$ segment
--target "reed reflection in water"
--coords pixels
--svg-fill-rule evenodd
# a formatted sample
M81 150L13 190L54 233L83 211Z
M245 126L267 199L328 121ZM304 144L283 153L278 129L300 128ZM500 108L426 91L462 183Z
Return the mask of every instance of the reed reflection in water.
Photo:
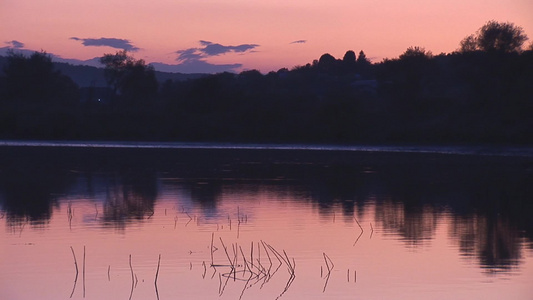
M287 299L351 299L355 294L366 299L408 297L412 299L484 298L493 300L513 294L516 299L529 299L532 290L528 282L533 276L532 257L530 163L527 159L392 154L303 153L271 151L159 151L58 149L9 151L4 149L0 182L3 257L0 270L1 292L10 299L39 298L43 299L72 298L176 298L273 299L280 297ZM73 253L77 254L79 264L84 247L87 251L86 293L80 291L80 284L71 287L74 279Z

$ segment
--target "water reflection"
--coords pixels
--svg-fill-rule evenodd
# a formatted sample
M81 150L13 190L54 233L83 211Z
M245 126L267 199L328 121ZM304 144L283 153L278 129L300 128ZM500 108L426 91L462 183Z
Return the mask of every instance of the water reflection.
M280 199L289 195L292 200L317 205L320 214L329 216L336 207L341 207L345 218L359 217L371 207L374 211L374 219L385 232L400 237L406 247L423 247L434 238L440 220L451 215L450 236L464 256L478 260L479 265L489 271L507 271L519 265L523 254L523 238L532 239L531 205L531 175L523 161L486 160L474 162L468 158L441 157L421 160L396 154L383 160L365 156L343 158L294 156L278 158L272 153L258 157L226 154L218 160L200 154L180 153L160 155L156 153L136 153L122 157L119 152L94 156L84 154L54 155L51 160L41 152L26 151L25 155L3 155L0 177L0 200L3 216L9 226L18 228L28 222L34 226L46 226L58 204L58 199L81 198L102 202L103 213L99 221L102 225L125 229L130 223L149 219L154 213L154 207L160 194L176 191L188 197L193 205L200 210L205 218L215 218L221 214L218 208L225 195L250 194L267 191Z
M390 201L385 201L376 206L376 220L380 222L384 229L388 231L402 236L404 242L409 246L416 246L424 244L425 241L431 240L435 233L440 215L437 211L437 209L431 205L425 205L414 210L405 208L405 204L400 202L396 202Z
M74 179L66 171L52 168L36 166L30 163L21 162L19 166L11 165L4 165L0 173L0 202L2 210L5 211L8 224L17 225L28 222L33 225L41 225L47 222L51 217L53 207L58 205L57 198L65 193Z
M472 215L468 216L457 216L451 224L451 230L452 238L459 244L462 255L475 257L479 259L479 264L488 271L493 272L505 271L510 269L514 266L518 265L522 256L521 239L515 227L508 221L498 217L494 221L483 215Z
M143 170L130 170L127 172L119 173L105 181L105 186L98 189L105 189L105 199L103 207L103 221L105 225L111 225L120 228L124 228L129 221L136 220L142 220L153 215L155 203L158 195L157 178L155 172L147 172Z

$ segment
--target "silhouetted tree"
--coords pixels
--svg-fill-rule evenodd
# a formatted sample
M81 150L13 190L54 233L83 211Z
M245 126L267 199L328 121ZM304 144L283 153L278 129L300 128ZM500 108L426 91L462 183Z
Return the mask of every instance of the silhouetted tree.
M356 55L354 51L350 50L346 52L343 58L343 62L345 65L349 65L351 66L355 65L356 61Z
M419 112L421 107L420 102L422 98L422 93L429 83L436 72L434 63L431 52L427 51L423 48L419 47L409 47L404 53L400 55L399 59L387 60L381 65L380 75L381 79L390 82L391 103L393 103L393 109L402 113L401 115L408 119L402 122L415 120L411 117Z
M263 77L263 76L258 70L254 69L253 70L249 70L243 71L239 74L238 79L249 80L258 81L262 79Z
M404 53L399 56L400 60L424 59L428 59L432 57L432 55L431 51L426 51L425 48L416 46L414 47L409 47Z
M478 50L489 52L505 52L507 53L520 51L523 44L528 38L521 27L520 27L508 22L502 23L492 20L483 25L475 34L468 36L460 42L461 52L468 52Z
M356 67L356 56L354 51L350 50L346 52L343 58L342 63L343 71L351 72L355 71Z
M126 70L126 66L128 62L133 60L133 58L128 56L127 51L123 50L124 51L119 51L115 54L104 54L104 56L100 58L100 63L105 66L105 70L104 74L107 82L114 90L115 93L117 93L121 84L122 79L125 75Z
M50 56L44 52L35 52L29 57L11 51L8 55L6 67L4 67L5 79L6 98L30 102L45 104L59 103L63 104L74 103L77 99L78 86L68 77L63 75L55 69Z
M343 62L348 64L352 64L356 62L356 56L354 51L350 50L346 52L343 58Z
M477 50L478 49L476 36L473 34L464 38L460 43L460 51L464 53L468 52L472 52Z
M357 59L357 63L361 65L369 65L371 64L369 60L367 58L365 53L361 50Z
M365 53L364 53L362 49L359 53L357 60L357 67L359 71L359 73L365 77L369 78L372 72L371 70L372 64L367 58Z
M336 60L333 56L328 53L326 53L321 56L318 62L318 66L319 70L326 72L331 72L335 71L336 67Z
M104 56L100 58L100 62L105 66L105 76L108 83L113 89L115 94L119 93L128 99L141 100L150 100L148 99L156 94L158 85L153 67L145 64L144 60L135 60L133 57L129 56L126 50L116 52L115 54L104 54Z
M148 104L148 101L153 100L158 88L158 84L153 67L145 64L144 60L139 60L127 66L127 71L122 81L121 88L122 95L126 98L134 101L139 104Z

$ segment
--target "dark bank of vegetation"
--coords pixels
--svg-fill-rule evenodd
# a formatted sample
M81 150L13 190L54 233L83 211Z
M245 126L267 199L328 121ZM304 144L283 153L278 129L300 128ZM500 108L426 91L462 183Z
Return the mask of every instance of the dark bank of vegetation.
M28 58L12 52L8 57L0 81L0 139L129 140L307 143L468 143L532 144L533 131L533 43L526 50L523 46L527 38L522 29L512 24L491 21L460 42L460 49L452 53L435 55L421 47L410 47L397 58L371 64L363 52L347 51L342 60L326 54L309 64L266 74L252 69L239 74L221 73L183 81L169 80L158 82L153 68L142 60L136 60L123 51L101 57L108 88L78 87L73 80L55 69L50 57L43 52L37 52Z

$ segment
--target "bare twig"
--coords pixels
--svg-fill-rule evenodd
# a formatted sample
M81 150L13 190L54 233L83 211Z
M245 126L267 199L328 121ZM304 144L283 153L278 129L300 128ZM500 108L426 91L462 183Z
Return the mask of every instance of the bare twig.
M157 282L160 266L161 254L159 254L158 261L157 269L156 271L155 278L154 282L157 287Z
M359 235L353 245L354 246L356 245L358 241L361 237L364 231L364 230L358 221L355 217L355 215L353 218L356 222L361 230L360 234Z
M160 266L161 254L159 254L157 269L156 271L154 283L156 294L157 299L159 300L159 298L157 282ZM166 210L165 211L166 213Z
M187 226L193 219L186 211L182 211L188 216L189 220L186 224L185 227L187 227Z
M213 266L214 262L213 252L214 252L213 248L214 232L212 234L210 249L211 259L211 266Z
M74 262L76 270L76 277L75 281L77 280L78 274L78 266L76 258L75 253L72 246L70 246L73 256L74 260Z
M328 271L325 277L326 279L323 290L323 292L325 292L331 273L334 267L334 265L332 261L326 253L324 251L323 255Z
M323 293L324 293L327 287L331 273L332 272L328 272L326 275L326 278L325 283L323 289Z
M354 246L355 246L363 234L363 232L360 232L360 233L356 239L353 245Z
M330 258L326 255L328 254L323 253L323 255L328 273L331 272L332 268L333 268L333 263L332 263ZM332 266L332 267L330 267L328 261L331 262Z
M72 246L70 247L73 255L75 267L76 269L76 273L73 287L70 297L71 299L73 295L75 290L78 277L78 267L76 257Z
M358 221L355 216L353 217L356 222L360 228L362 232L363 230L364 232L364 230Z
M220 240L224 249L225 252L228 260L230 264L231 269L230 274L230 276L233 271L234 273L235 268L232 260L231 259L227 250L227 248L224 244L222 239L220 236Z

